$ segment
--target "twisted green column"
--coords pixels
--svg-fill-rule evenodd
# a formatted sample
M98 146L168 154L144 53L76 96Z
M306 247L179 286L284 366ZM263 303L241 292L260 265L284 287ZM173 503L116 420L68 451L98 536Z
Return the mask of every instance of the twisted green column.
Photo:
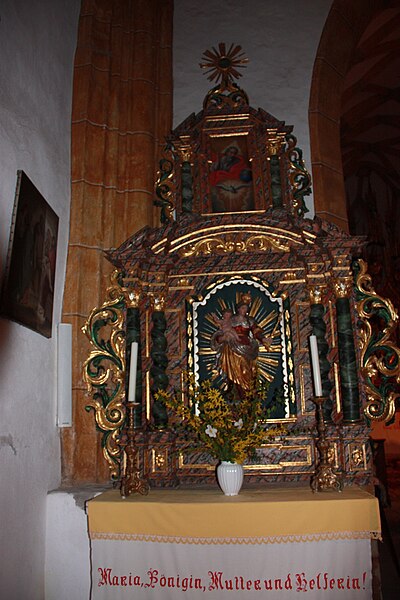
M310 322L312 326L312 334L316 336L317 340L322 388L322 395L327 399L324 403L324 420L332 420L332 402L330 395L333 386L329 378L329 374L331 366L327 358L329 346L326 340L326 325L324 319L325 310L324 307L320 301L311 303L310 316Z
M163 309L163 302L156 299L153 305L154 309L152 314L151 347L150 353L152 364L150 369L151 383L150 387L153 398L155 393L159 390L165 390L168 388L169 380L166 374L166 368L168 364L167 347L167 339L165 335L166 329L166 322L165 313ZM155 427L159 429L164 429L167 425L168 421L166 408L164 404L154 399L153 404L152 414Z
M336 299L337 331L338 335L339 367L341 392L343 415L343 421L346 423L356 422L360 420L360 401L358 383L358 377L356 355L354 341L354 334L350 310L350 303L347 294L347 287L345 283L339 282L337 286L337 293L341 295Z
M275 154L270 157L270 162L271 188L272 204L273 208L280 208L283 206L282 197L281 178L279 157Z
M189 161L184 161L182 164L181 176L182 186L182 212L192 212L193 204L193 185L191 165Z

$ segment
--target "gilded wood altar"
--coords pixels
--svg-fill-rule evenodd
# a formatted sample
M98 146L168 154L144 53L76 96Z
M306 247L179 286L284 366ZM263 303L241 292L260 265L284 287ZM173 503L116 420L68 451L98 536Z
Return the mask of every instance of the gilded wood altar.
M269 403L264 420L266 429L281 424L281 430L258 450L256 458L245 464L245 478L253 483L308 481L316 469L315 415L308 343L309 334L317 335L324 396L324 415L332 468L344 477L345 484L370 482L369 422L373 419L389 420L393 417L399 371L399 351L390 341L390 331L398 318L389 301L378 297L371 287L365 264L357 259L363 240L347 235L331 223L307 219L304 198L310 191L311 182L291 127L261 109L252 108L244 91L233 80L244 59L239 47L220 45L218 51L206 52L204 65L219 82L206 96L201 113L191 115L168 137L156 187L156 204L161 207L161 226L144 228L106 255L116 268L104 305L93 310L84 329L94 347L85 364L85 377L91 396L87 410L94 410L97 426L103 433L103 451L113 479L117 481L127 475L127 469L137 468L152 487L214 483L215 464L205 452L188 449L169 427L165 408L153 399L157 389L182 388L182 402L187 401L183 384L183 372L192 372L197 380L216 376L215 355L209 342L215 328L209 314L235 307L242 296L250 297L250 313L273 339L271 349L259 353L260 373L270 382ZM135 404L129 407L131 418L128 424L126 394L129 383L130 342L137 341L140 349Z

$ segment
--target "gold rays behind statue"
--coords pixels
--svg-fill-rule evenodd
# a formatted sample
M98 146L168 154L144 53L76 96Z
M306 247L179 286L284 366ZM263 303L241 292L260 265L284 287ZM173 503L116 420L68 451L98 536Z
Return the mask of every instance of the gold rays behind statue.
M217 83L222 82L223 85L228 85L243 75L236 69L243 68L248 61L240 45L231 44L230 48L226 51L226 45L222 42L218 44L218 51L213 46L212 50L206 50L202 55L203 62L199 64L201 68L206 70L208 79Z

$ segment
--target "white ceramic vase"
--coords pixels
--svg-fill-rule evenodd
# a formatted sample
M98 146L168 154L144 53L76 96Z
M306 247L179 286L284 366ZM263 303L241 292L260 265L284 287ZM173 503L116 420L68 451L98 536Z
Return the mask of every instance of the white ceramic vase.
M217 480L221 489L225 495L230 496L238 495L243 483L243 467L241 464L233 463L226 461L221 461L216 470L217 476Z

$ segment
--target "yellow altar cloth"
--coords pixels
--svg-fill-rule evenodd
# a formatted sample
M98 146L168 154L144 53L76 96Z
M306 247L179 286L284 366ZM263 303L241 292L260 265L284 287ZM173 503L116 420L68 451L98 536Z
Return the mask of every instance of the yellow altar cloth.
M89 532L92 539L119 538L152 541L172 541L176 543L235 543L267 543L337 539L380 538L380 521L378 501L374 496L357 487L346 488L340 493L334 492L314 493L308 488L278 488L258 490L244 489L238 496L226 497L217 489L152 489L148 496L133 495L123 500L117 490L107 491L88 503Z

